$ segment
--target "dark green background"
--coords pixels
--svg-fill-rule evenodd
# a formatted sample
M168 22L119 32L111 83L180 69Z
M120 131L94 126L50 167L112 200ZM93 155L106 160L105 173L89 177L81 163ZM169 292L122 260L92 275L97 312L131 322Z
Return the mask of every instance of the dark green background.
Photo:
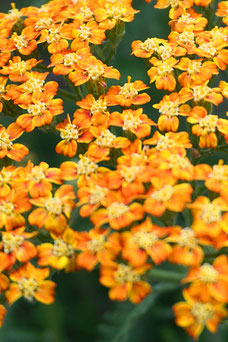
M98 283L98 271L91 272L81 271L73 274L65 274L61 272L55 275L54 279L57 283L56 300L53 305L47 306L37 303L29 304L22 299L10 308L3 327L0 331L0 342L114 342L187 342L192 340L183 330L175 325L171 307L176 301L181 300L181 291L179 290L169 292L160 296L147 312L136 317L126 329L126 333L118 337L118 333L123 330L124 325L135 306L128 303L114 303L109 300L107 290ZM167 38L169 31L167 10L157 10L142 0L133 1L135 8L140 10L133 23L126 24L126 34L118 49L116 57L112 65L118 68L122 76L120 81L122 85L126 80L128 75L132 76L133 81L139 79L143 80L148 84L149 80L142 60L130 55L132 41L138 39L144 40L149 37ZM24 136L32 154L31 158L35 164L42 160L54 166L59 166L60 162L65 159L58 156L55 152L55 145L59 140L58 136L37 132ZM211 335L205 331L199 340L203 342L225 342L228 330L223 324L216 335ZM106 334L103 329L98 327L107 319L107 313L116 311L116 321L111 328L106 328ZM33 5L39 6L46 2L42 1L17 0L16 4L17 8ZM163 93L157 91L153 85L149 91L153 103L159 102ZM0 12L7 12L10 8L10 1L0 1ZM158 120L155 112L150 105L145 106L145 112L151 116L153 120ZM74 111L76 106L65 102L65 113ZM0 116L2 123L4 119ZM109 331L109 338L107 332Z

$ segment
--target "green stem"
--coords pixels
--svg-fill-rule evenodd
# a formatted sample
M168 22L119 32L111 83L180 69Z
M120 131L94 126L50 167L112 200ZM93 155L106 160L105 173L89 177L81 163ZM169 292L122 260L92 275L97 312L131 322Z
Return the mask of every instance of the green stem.
M174 271L159 269L153 268L155 269L150 270L147 276L153 280L163 281L170 282L180 282L186 275L186 273L172 272Z
M59 95L71 100L72 101L76 102L75 101L77 100L75 95L70 92L67 91L63 89L59 88L58 91L58 93Z

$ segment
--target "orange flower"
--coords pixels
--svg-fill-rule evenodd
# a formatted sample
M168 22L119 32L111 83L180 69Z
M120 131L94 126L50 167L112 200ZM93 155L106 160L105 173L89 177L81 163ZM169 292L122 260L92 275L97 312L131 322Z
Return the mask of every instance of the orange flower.
M176 68L185 71L180 75L178 77L178 82L184 87L193 87L196 85L201 85L206 81L210 79L214 75L218 74L218 71L215 63L211 61L209 61L203 62L203 59L192 60L188 58L181 58L180 62L174 67Z
M102 173L99 173L95 174L91 174L90 178L88 180L86 185L80 187L77 192L77 196L79 200L79 201L76 206L81 206L80 210L80 214L82 217L86 217L91 215L93 211L100 207L102 204L109 190L108 185L109 187L108 182L106 178L106 175Z
M191 289L183 289L183 295L186 301L187 302L179 302L173 306L173 310L176 317L176 324L184 328L188 333L191 336L195 339L200 335L205 326L207 327L210 332L215 333L217 330L217 326L221 320L223 318L227 315L227 311L225 309L222 304L214 300L209 302L203 300L192 292Z
M149 58L155 53L158 51L159 45L160 43L165 42L165 40L157 38L148 38L143 42L139 40L135 41L133 41L131 45L132 49L132 55L133 53L136 57L145 58Z
M21 297L23 297L29 301L31 301L35 298L38 301L45 304L50 304L54 302L54 290L56 285L53 281L47 280L43 280L48 277L50 272L48 268L39 269L34 267L31 263L26 263L26 264L14 271L10 275L10 279L14 282L10 284L9 290L6 291L6 298L10 306Z
M158 174L163 171L162 170L169 174L171 174L174 179L177 180L181 179L182 180L188 180L186 181L193 180L195 177L195 172L194 167L186 156L186 152L185 150L181 150L176 153L171 151L172 150L165 150L165 149L150 156L150 160L152 161L152 165L154 169L158 170Z
M41 34L40 38L38 42L39 43L47 42L48 46L48 50L50 54L58 53L67 49L68 47L68 43L67 39L64 39L64 34L62 33L62 29L61 24L52 24L46 29L41 30Z
M228 134L228 120L224 119L220 119L217 115L208 114L206 108L199 106L195 106L189 115L187 121L194 124L192 128L192 133L200 137L199 143L199 147L204 148L211 148L209 147L216 148L217 146L217 140L216 131L226 135Z
M73 230L67 227L63 232L63 233L57 236L51 233L52 238L54 239L54 243L43 243L37 246L38 256L38 266L50 266L55 269L65 269L65 271L74 271L76 268L76 256L75 252L76 244L76 239L77 233Z
M8 196L11 190L12 182L14 178L15 170L16 172L16 167L11 165L7 167L3 167L0 172L0 197L4 197Z
M71 124L70 116L68 114L67 118L56 126L56 129L60 131L60 137L63 139L56 146L56 153L66 155L71 158L74 157L77 152L77 143L88 143L93 140L93 136L89 130L91 124L91 120L90 116L85 113L80 113L80 115L77 115Z
M201 298L205 301L209 301L213 298L220 302L224 303L228 303L228 257L225 255L221 255L215 259L213 264L205 263L200 266L190 269L188 275L181 281L184 283L191 282L191 289L194 293L198 293Z
M214 239L220 234L221 230L227 232L228 216L227 209L228 211L228 206L226 202L220 197L217 198L211 201L207 197L203 196L199 196L193 203L187 206L191 208L194 220L192 227L195 231L198 236L208 236Z
M179 121L178 117L179 115L184 116L188 115L188 114L191 109L191 107L187 105L181 105L185 102L185 98L182 97L180 93L179 94L175 92L169 95L165 95L162 100L158 104L154 104L153 107L159 109L160 116L158 120L158 126L159 130L164 131L175 131L178 129L179 125Z
M5 51L5 52L17 50L21 55L25 55L27 56L31 54L37 47L37 43L35 39L33 38L36 38L36 33L32 36L27 34L28 29L27 28L23 29L20 35L19 35L15 32L14 31L9 39L0 40L0 45L1 49Z
M36 231L29 233L25 231L25 227L21 227L12 231L2 233L2 242L0 243L0 247L3 251L0 252L0 265L1 263L0 270L1 272L7 269L11 269L17 260L24 263L35 257L37 253L36 247L31 242L26 240L38 235Z
M173 67L179 62L176 59L172 57L165 60L159 60L155 57L152 57L149 62L153 64L153 67L150 68L147 73L150 78L150 83L155 81L155 85L158 90L162 89L170 91L174 90L176 86L176 80L173 73L174 69Z
M91 56L90 49L88 48L83 48L74 52L71 50L67 50L60 52L62 53L53 54L51 57L51 63L48 67L54 66L53 71L54 74L59 75L66 75L73 71L74 71L77 66L77 62L82 59L87 58Z
M168 258L171 263L180 264L186 266L194 266L198 265L202 262L204 255L203 249L199 246L199 241L194 230L188 227L182 228L178 226L174 226L171 230L169 236L165 240L170 243L174 243L172 246L172 251Z
M168 0L157 0L157 2L154 7L159 9L163 9L168 7L171 6L171 8L169 12L169 16L172 20L173 19L180 16L179 15L183 13L184 9L192 7L194 3L194 0L180 0L176 1Z
M80 101L75 102L81 108L77 110L76 110L74 114L74 118L82 113L86 113L91 116L91 121L94 127L95 126L103 126L104 122L107 122L110 114L108 110L108 106L104 95L99 96L98 100L91 94L87 94L85 98Z
M21 214L27 211L30 210L31 206L30 202L29 204L29 199L26 191L21 189L19 190L13 189L6 197L0 198L0 228L4 227L8 231L24 225L25 223L25 218Z
M99 27L103 28L101 29L109 30L113 28L122 22L130 22L134 20L134 14L138 13L140 11L135 10L127 3L121 3L123 2L117 3L108 3L104 2L104 5L102 9L102 7L98 7L94 12L95 19L99 22Z
M20 59L22 58L18 56L15 56L9 61L9 65L5 66L5 64L0 71L1 74L5 75L9 75L9 79L14 82L20 82L27 81L28 79L27 72L29 71L39 63L36 59L32 58L25 61Z
M7 312L5 307L1 304L0 305L0 328L2 326L4 319L5 316Z
M223 98L221 94L219 94L221 90L220 89L219 87L213 88L209 88L211 87L207 86L208 81L201 85L193 86L191 88L183 88L180 92L181 96L187 101L193 99L195 103L198 103L202 101L210 102L217 106L218 105L223 101Z
M86 23L84 23L80 20L76 19L70 24L64 24L61 30L62 34L64 38L72 40L73 38L73 42L71 44L71 49L76 52L79 48L84 47L88 47L88 43L100 45L106 37L103 29L93 20ZM81 43L82 41L84 44L83 46Z
M149 256L155 264L159 264L166 260L171 252L171 246L161 239L169 232L169 228L165 228L152 224L151 220L152 219L148 218L139 225L133 226L130 232L123 232L121 235L123 242L122 256L132 265L136 267L144 265L147 261L148 257Z
M58 115L63 113L62 99L53 99L54 95L50 93L44 92L46 93L35 92L32 96L32 104L19 104L20 107L27 110L29 114L22 114L17 118L16 122L21 128L27 132L31 132L35 127L39 127L50 124L52 121L54 116Z
M27 76L28 80L18 86L16 85L10 85L7 87L7 91L5 95L6 100L10 99L13 100L15 104L23 104L27 105L28 104L32 104L33 100L33 99L32 95L35 93L44 92L48 93L52 95L56 95L58 87L58 83L54 81L50 81L46 83L45 82L46 76L47 78L48 73L31 72L29 73L28 71Z
M51 183L57 184L61 184L61 173L60 169L56 168L49 168L48 164L42 161L39 165L35 166L29 161L27 165L23 168L21 167L16 169L15 173L15 177L12 181L12 187L22 189L27 189L32 198L44 197L49 195L52 189Z
M28 218L30 224L38 227L39 228L45 227L45 229L49 230L57 234L62 233L66 226L67 219L69 219L72 211L75 206L74 200L75 196L72 185L61 185L55 193L54 197L50 194L46 197L42 197L29 200L34 205L41 208L34 209L30 214Z
M99 209L92 214L90 218L93 224L97 227L99 227L106 223L109 223L110 227L117 230L128 226L135 221L143 218L143 208L141 204L134 202L129 205L128 206L129 200L124 198L119 191L115 192L109 192L106 196L104 204L105 208Z
M113 261L113 264L109 266L101 266L100 271L100 280L101 284L105 286L110 287L109 294L110 299L113 300L123 301L129 298L131 302L135 303L139 303L151 292L151 288L148 283L140 279L140 275L145 273L151 266L147 264L143 266L134 268L128 265L115 263Z
M148 118L146 114L143 114L143 110L144 109L140 108L136 110L134 110L128 109L123 111L122 113L114 112L110 114L110 119L109 123L111 126L115 126L122 127L123 131L129 131L134 134L139 138L143 138L150 135L151 130L150 126L155 126L156 125L153 121Z
M88 232L83 231L78 233L77 240L77 248L80 252L77 258L77 262L79 266L84 268L88 271L93 270L97 263L101 263L103 265L110 264L114 258L118 255L121 249L119 238L119 233L113 233L110 235L108 235L109 231L108 230L104 231L95 229L93 229Z
M172 180L168 181L165 178L153 177L151 178L152 186L149 188L144 205L144 210L152 215L157 216L161 216L167 209L171 211L177 212L181 212L184 208L186 203L191 201L191 195L193 191L192 187L188 183L183 183L175 185L175 181Z
M175 18L175 19L170 21L169 24L171 27L172 31L183 32L187 26L192 25L193 25L194 29L194 31L202 31L205 27L207 24L208 20L204 17L202 17L202 14L198 13L192 8L187 8L189 9L184 10L180 16Z
M216 12L215 14L219 17L224 17L222 21L223 21L224 24L228 25L228 15L227 13L228 5L227 1L222 1L218 3L218 7Z
M112 149L116 149L125 148L130 144L130 142L127 138L123 137L118 137L114 134L107 128L100 126L96 126L98 127L91 127L90 131L92 134L96 139L89 147L89 151L91 151L93 147L97 154L102 154L104 155L104 159L106 159L105 157L109 155L112 151ZM110 121L109 124L111 123Z
M190 148L192 146L190 142L188 133L186 132L181 132L175 133L171 132L165 133L165 135L160 134L157 130L152 137L152 138L143 141L144 144L152 145L156 145L155 150L159 151L167 149L173 152L182 151L186 148Z
M69 79L73 82L75 86L78 86L85 83L89 81L92 82L96 82L100 85L103 85L104 79L107 78L117 79L117 81L120 77L120 74L118 70L107 66L95 57L91 56L83 60L78 61L78 65L79 66L75 67L75 71L71 72L69 75Z
M26 155L30 152L29 151L24 145L16 143L17 144L13 144L12 140L13 141L19 137L23 132L19 130L17 130L17 128L14 123L13 123L9 125L7 129L0 125L0 159L7 157L13 160L17 161L21 161L24 157Z
M128 76L128 82L123 85L122 87L120 86L112 86L108 91L105 97L108 104L109 105L118 105L118 104L124 107L129 107L133 104L134 105L141 105L146 103L150 101L150 97L147 93L138 94L139 91L144 90L149 88L141 81L136 81L132 83L131 82L131 78L132 77Z

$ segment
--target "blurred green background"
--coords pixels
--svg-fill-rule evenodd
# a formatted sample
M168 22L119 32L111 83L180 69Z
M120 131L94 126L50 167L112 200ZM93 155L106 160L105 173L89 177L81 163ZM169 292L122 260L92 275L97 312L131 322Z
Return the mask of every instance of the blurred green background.
M152 303L147 299L144 303L137 306L127 302L121 303L111 302L108 298L108 291L98 283L98 271L91 272L82 271L64 275L63 271L55 275L54 279L57 283L56 300L53 305L47 306L37 303L31 304L21 299L10 308L3 327L0 330L0 342L142 342L187 342L192 340L183 330L175 325L171 307L176 301L181 300L181 289L170 290L162 294ZM144 40L149 37L167 38L169 31L167 10L157 10L153 8L152 4L148 5L144 0L134 0L133 4L135 8L140 10L133 22L126 25L126 34L117 51L116 58L112 61L112 65L118 68L121 73L120 84L124 84L130 74L133 81L140 79L148 84L149 82L144 63L141 59L131 56L131 41L139 39ZM25 135L26 143L30 148L32 154L31 158L34 163L45 161L52 166L58 166L65 159L55 154L55 146L59 139L57 135L43 133L37 130L36 133ZM228 335L227 326L221 325L216 335L210 335L206 330L200 338L200 342L225 342ZM45 1L16 0L16 7L20 8L30 5L41 6ZM158 102L163 95L152 86L149 92L153 103ZM7 12L10 8L10 1L0 1L0 12ZM65 113L72 113L76 108L75 104L64 102ZM145 106L145 112L151 116L156 113L149 104ZM156 121L157 116L151 118ZM221 157L217 156L216 161Z

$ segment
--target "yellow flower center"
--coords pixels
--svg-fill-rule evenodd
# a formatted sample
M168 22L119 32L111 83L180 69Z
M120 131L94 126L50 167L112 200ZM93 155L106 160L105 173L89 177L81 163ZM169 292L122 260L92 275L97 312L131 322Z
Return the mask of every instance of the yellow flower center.
M58 215L60 215L62 212L62 207L63 207L61 199L57 197L55 198L56 197L52 197L48 199L45 202L45 206L47 210L48 211L53 214Z
M129 207L123 203L115 202L113 202L107 209L107 213L109 218L111 219L115 219L120 217L127 213L129 211Z
M33 167L30 174L28 174L27 180L36 182L37 183L38 183L44 179L46 178L46 176L42 169L38 166L34 166L36 167Z
M133 83L125 83L121 88L120 93L119 91L119 95L121 95L128 99L131 98L133 98L134 99L138 94L137 88L136 90Z
M201 50L212 57L216 55L217 51L215 47L214 48L213 43L209 43L211 42L207 43L204 43L199 47L200 49Z
M107 10L107 13L109 17L110 18L114 18L112 19L118 20L124 17L125 15L126 17L126 11L127 11L126 7L119 5L115 5L111 7L110 6Z
M103 66L99 64L99 65L92 66L87 68L87 73L89 77L93 80L97 80L99 78L103 75L105 70Z
M175 167L179 167L183 169L188 169L191 165L188 159L177 154L173 154L169 156L169 166L173 168Z
M181 247L187 247L191 249L194 249L197 245L197 241L195 237L195 233L192 229L187 227L187 228L182 229L181 232L180 236L178 238L177 244Z
M9 61L10 67L10 71L14 73L18 73L18 71L21 76L26 72L27 68L27 66L26 61L21 61L17 63L13 63L12 61Z
M5 15L4 19L10 20L12 21L17 19L21 17L22 17L22 15L19 11L18 9L14 8L12 8L12 9L8 11L9 12Z
M36 22L35 29L37 30L48 29L48 27L49 27L53 24L53 20L50 18L41 18Z
M41 92L43 90L44 80L37 79L34 77L30 77L30 78L23 86L25 92L33 93L34 92Z
M151 232L138 232L134 234L134 238L135 242L139 245L140 248L146 249L152 247L155 242L158 241L158 237L155 233Z
M65 55L63 59L63 64L66 66L71 66L76 63L77 63L80 58L76 53L69 53Z
M194 44L194 40L195 36L193 31L186 30L179 34L179 41L185 44Z
M197 323L202 325L206 325L207 321L213 316L214 312L214 310L212 304L208 303L205 303L197 302L192 305L192 309L191 310L192 314L195 318Z
M66 125L65 128L60 129L61 133L60 132L60 137L63 139L71 140L72 139L78 139L79 136L79 132L77 128L74 124L70 124L70 123Z
M159 64L157 67L157 71L159 75L164 75L171 74L173 70L173 67L171 66L169 61L165 60L160 63Z
M129 112L124 115L123 124L123 130L126 130L137 129L138 127L142 122L139 116L136 116Z
M179 0L168 0L171 7L173 8L178 7L179 3Z
M172 56L172 49L171 47L167 45L165 46L161 45L161 47L160 45L157 51L160 56L162 59L164 61Z
M101 111L103 113L105 113L107 110L107 106L105 100L99 99L100 100L95 101L92 105L90 109L91 114L93 114L97 113Z
M134 166L128 167L123 165L120 171L121 176L124 178L127 183L130 183L134 181L137 176L140 172L141 169L140 166Z
M4 130L0 130L0 149L7 148L5 149L10 149L13 144L8 133Z
M91 31L89 27L85 25L82 25L78 30L78 37L82 40L86 40L92 35Z
M179 17L177 21L179 22L177 23L183 22L181 23L186 23L188 25L193 24L195 21L195 19L191 17L189 13L185 13L183 14Z
M204 282L214 283L217 282L218 278L218 271L211 265L207 263L204 263L200 268L199 279Z
M98 203L102 200L103 200L106 195L108 191L108 189L100 187L99 185L95 185L90 191L90 196L89 203L92 205L94 205Z
M46 107L46 103L44 102L39 101L38 103L34 104L30 104L28 107L28 113L32 115L33 116L40 116L44 113L42 112L45 111Z
M61 239L58 239L54 241L53 251L53 255L57 257L61 257L63 256L70 257L74 254L74 250L72 246Z
M7 171L3 170L2 170L0 174L0 184L1 186L10 182L12 176L12 172Z
M116 138L116 136L107 129L103 131L102 131L100 135L96 140L96 144L101 147L111 147L111 146L113 142Z
M168 117L177 116L179 115L179 107L178 109L179 103L176 101L177 102L167 101L160 107L159 112L163 115L167 115Z
M208 176L208 178L213 178L211 179L217 180L221 182L228 182L228 166L226 165L214 165L212 171Z
M77 167L77 171L79 175L85 174L83 175L88 175L94 172L95 172L98 167L98 165L90 160L88 157L84 156L82 156L78 163Z
M83 6L79 9L79 13L81 17L82 16L84 20L89 20L93 18L93 13L88 6Z
M189 75L190 74L191 75L196 73L199 72L201 67L202 63L198 61L194 61L193 59L188 67L187 71Z
M215 132L217 128L218 117L217 115L213 115L209 114L205 117L200 119L199 122L200 127L204 129L207 133L214 132Z
M61 36L60 38L59 28L53 27L49 29L48 30L45 38L48 44L56 43L60 40Z
M141 49L146 51L147 52L153 52L157 50L157 48L156 39L152 38L147 38L141 45Z
M32 301L39 287L38 282L33 278L27 278L25 277L18 281L19 288L22 293L23 297L25 297L27 300Z
M222 217L222 212L221 207L213 203L208 203L202 207L202 211L200 215L201 220L206 224L210 224L219 221Z
M28 41L27 41L25 36L19 35L18 37L17 33L13 33L12 38L17 49L19 50L23 48L28 46Z
M159 138L158 142L156 146L156 149L159 150L163 150L169 148L171 148L176 145L174 143L168 136L163 136L162 134Z
M0 206L0 212L6 214L8 216L10 216L14 214L14 205L12 203L3 201L2 202Z
M101 235L94 238L88 242L88 246L87 246L90 251L94 253L96 253L102 251L104 249L105 237L102 235Z
M8 254L14 251L14 250L22 245L24 241L24 238L22 236L18 235L14 235L9 233L5 233L2 237L3 246L4 250L5 251L3 252Z
M195 86L193 89L193 93L194 101L196 101L196 102L201 100L202 99L203 99L209 94L211 89L207 86L203 86L199 85L200 86Z
M160 202L165 202L170 200L173 194L173 186L168 184L159 190L155 191L151 194L151 198Z
M134 283L140 280L140 278L138 274L129 266L128 265L120 264L114 274L114 277L115 281L121 284L124 284L128 282L133 283Z

